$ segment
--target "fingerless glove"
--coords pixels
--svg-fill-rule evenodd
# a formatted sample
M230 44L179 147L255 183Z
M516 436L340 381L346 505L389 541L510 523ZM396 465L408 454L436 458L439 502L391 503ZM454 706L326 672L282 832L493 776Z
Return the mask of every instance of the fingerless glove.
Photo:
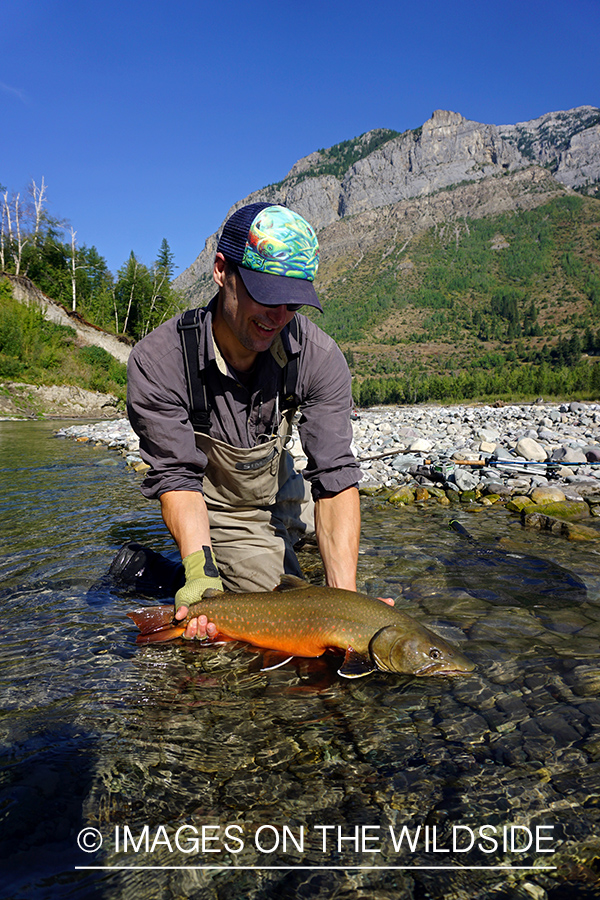
M182 605L188 607L200 601L205 591L210 588L220 591L224 590L213 553L211 547L203 546L201 550L193 552L183 559L183 563L186 579L185 584L175 593L175 606L177 611Z

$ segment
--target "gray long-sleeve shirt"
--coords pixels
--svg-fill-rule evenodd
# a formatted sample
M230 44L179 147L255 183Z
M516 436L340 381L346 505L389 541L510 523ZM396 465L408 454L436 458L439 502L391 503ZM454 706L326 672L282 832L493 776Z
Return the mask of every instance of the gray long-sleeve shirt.
M298 355L296 394L299 399L299 435L308 463L303 475L310 482L315 499L327 492L337 493L357 483L361 478L359 466L350 448L352 433L350 415L352 406L350 373L343 355L333 340L306 317L297 314L301 337L299 341L285 328L270 350L260 354L250 380L243 385L239 375L223 359L213 339L212 322L216 299L207 306L199 333L199 366L206 388L211 414L211 436L236 447L253 447L261 434L268 434L278 425L276 400L282 384L282 364L291 356ZM177 328L178 316L160 326L135 346L128 364L128 413L130 421L139 438L142 458L151 466L140 489L147 498L154 498L173 490L201 490L206 457L197 446L189 414L189 403L180 336Z

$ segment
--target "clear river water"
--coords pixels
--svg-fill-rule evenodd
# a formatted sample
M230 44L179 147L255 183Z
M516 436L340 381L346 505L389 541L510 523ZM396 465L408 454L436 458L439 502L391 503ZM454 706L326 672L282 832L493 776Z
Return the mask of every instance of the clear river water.
M157 506L142 499L138 477L109 449L53 438L61 422L0 422L0 569L1 573L0 676L0 897L131 900L337 898L356 900L459 898L586 900L600 896L600 542L572 543L553 535L527 531L504 509L429 506L398 509L364 500L359 584L376 596L394 596L398 605L454 642L477 664L474 674L463 677L412 678L379 673L352 682L338 677L336 659L300 660L270 672L260 672L261 654L239 644L211 648L183 642L138 647L135 626L125 615L141 600L112 584L106 574L115 552L128 539L174 555ZM308 578L319 580L318 558L308 551L302 559ZM447 527L452 514L474 535L474 543Z

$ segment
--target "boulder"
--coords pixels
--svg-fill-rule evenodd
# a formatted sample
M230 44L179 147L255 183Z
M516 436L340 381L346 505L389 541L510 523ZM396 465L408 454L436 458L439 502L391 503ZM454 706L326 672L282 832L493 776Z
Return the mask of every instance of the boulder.
M537 505L553 502L560 502L566 499L564 492L557 487L553 486L538 486L531 491L530 496L531 501Z
M410 485L403 485L393 491L388 498L389 502L395 505L402 505L415 503L415 488Z
M583 500L578 501L572 500L564 500L562 501L549 501L542 504L534 504L529 501L529 505L523 510L527 513L535 513L540 512L545 515L571 521L577 519L588 516L590 512L588 504Z
M518 441L515 449L517 454L526 460L531 461L544 461L547 459L547 455L546 451L542 445L532 438L524 437Z
M588 461L585 453L580 448L566 447L558 447L553 450L551 460L563 463L575 464L580 463L585 465Z

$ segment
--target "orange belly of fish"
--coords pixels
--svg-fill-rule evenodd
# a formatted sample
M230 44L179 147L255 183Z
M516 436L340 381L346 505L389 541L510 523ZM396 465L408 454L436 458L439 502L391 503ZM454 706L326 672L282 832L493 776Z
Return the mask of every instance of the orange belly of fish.
M329 648L328 643L318 636L313 634L309 635L284 635L266 631L256 632L250 629L228 627L217 622L217 634L213 641L242 641L263 649L275 650L287 653L291 656L308 657L317 657L323 654Z

